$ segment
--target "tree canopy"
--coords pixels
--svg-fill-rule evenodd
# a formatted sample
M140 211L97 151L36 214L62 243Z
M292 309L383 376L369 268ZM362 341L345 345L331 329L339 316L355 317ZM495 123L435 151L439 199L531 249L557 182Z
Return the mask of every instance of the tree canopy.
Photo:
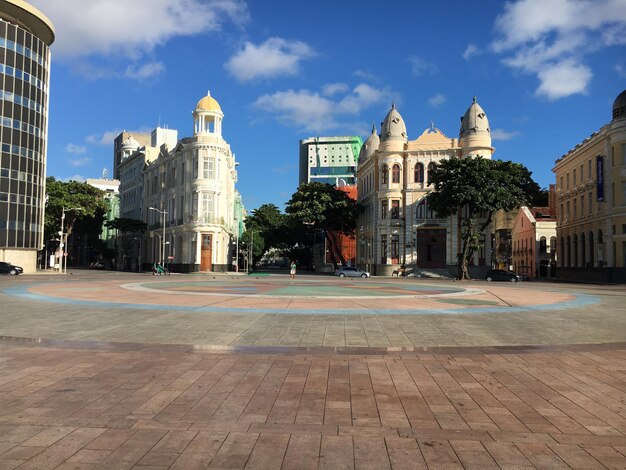
M76 220L88 221L88 226L93 228L95 226L100 232L107 208L104 198L105 192L86 183L75 181L64 182L48 176L46 183L47 202L45 213L45 234L46 240L57 237L61 227L61 220L64 209L65 211L64 231L68 236L72 233Z
M362 207L344 192L331 185L317 182L301 184L286 205L286 213L291 215L295 222L301 226L307 226L315 230L323 230L328 244L329 251L334 267L338 267L337 257L345 265L345 259L332 234L339 232L352 235L356 230L357 217Z
M493 215L498 210L508 211L527 204L538 187L531 177L531 172L521 164L506 161L485 159L481 157L471 158L460 158L454 157L441 162L430 171L428 182L434 187L427 197L427 205L441 217L447 217L458 214L463 227L462 238L462 248L458 254L459 279L469 279L467 267L475 252L479 248L478 237L491 223ZM476 229L478 219L482 220L480 228Z

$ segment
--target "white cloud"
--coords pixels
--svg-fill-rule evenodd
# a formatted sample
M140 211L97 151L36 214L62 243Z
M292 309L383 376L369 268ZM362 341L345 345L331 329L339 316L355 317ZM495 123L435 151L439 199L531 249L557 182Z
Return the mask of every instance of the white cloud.
M239 81L248 81L257 78L269 78L279 76L292 76L298 74L300 62L315 55L315 51L302 41L290 41L275 37L267 39L264 43L257 45L247 41L241 50L231 57L225 65L228 71Z
M118 54L134 59L177 36L188 36L221 29L225 23L243 24L249 17L246 3L242 0L135 0L131 2L123 0L32 0L30 2L47 15L55 26L56 38L53 48L55 56L66 58L82 57L97 54L109 55Z
M478 47L473 44L469 44L463 53L462 56L464 60L469 61L472 57L477 56L482 54L482 52Z
M349 123L341 123L336 120L343 116L354 116L367 107L377 103L391 100L393 94L388 88L378 89L363 83L358 85L349 93L334 100L323 96L319 93L308 90L287 90L261 96L252 104L255 108L274 115L281 122L289 126L298 128L304 131L321 132L341 126L345 128L353 125Z
M586 55L607 47L626 44L626 0L519 0L505 4L504 12L496 18L495 28L499 36L491 45L495 52L509 54L503 61L506 65L524 72L536 75L540 82L536 94L552 100L586 92L593 75L590 69L583 62Z
M359 69L353 72L354 76L363 80L372 81L376 82L377 80L378 82L378 77L374 74L368 71Z
M322 87L322 94L329 97L339 93L343 93L347 91L349 87L344 83L339 82L327 84Z
M80 154L85 153L86 149L86 146L79 145L71 143L68 143L65 148L65 150L69 153Z
M434 107L438 107L445 103L447 99L445 95L441 94L437 94L428 99L430 106Z
M89 135L85 138L85 141L90 144L98 145L103 146L109 146L113 145L114 139L124 130L117 128L105 131L100 134L96 133ZM131 134L138 133L150 133L153 128L146 126L144 126L134 130L127 130L125 131Z
M624 78L626 78L626 67L625 67L621 64L616 64L615 67L615 69L619 77Z
M426 74L435 74L438 70L436 65L425 60L417 56L413 55L408 58L408 60L411 65L411 71L414 76L420 76Z
M91 162L93 158L87 157L80 157L82 158L72 159L69 160L69 164L74 167L78 167L83 166Z
M123 131L120 129L115 129L113 130L105 131L101 134L92 134L86 137L86 142L92 144L104 146L108 146L113 145L114 138Z
M133 80L141 81L158 78L160 76L165 72L165 65L161 62L150 62L139 66L132 64L128 65L123 75L126 78L135 79Z
M491 132L491 136L493 140L506 141L511 140L511 139L520 135L520 131L508 131L501 129L492 129Z
M587 87L592 77L592 73L589 68L584 65L571 60L566 60L553 65L549 65L538 71L538 76L541 82L536 94L545 96L550 100L554 100L575 94L582 94L586 93Z

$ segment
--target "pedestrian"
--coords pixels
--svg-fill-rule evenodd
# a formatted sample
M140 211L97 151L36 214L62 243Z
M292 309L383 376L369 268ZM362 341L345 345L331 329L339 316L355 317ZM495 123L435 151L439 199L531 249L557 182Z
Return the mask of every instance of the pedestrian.
M295 279L296 271L296 265L295 261L291 261L290 270L290 277L291 279Z

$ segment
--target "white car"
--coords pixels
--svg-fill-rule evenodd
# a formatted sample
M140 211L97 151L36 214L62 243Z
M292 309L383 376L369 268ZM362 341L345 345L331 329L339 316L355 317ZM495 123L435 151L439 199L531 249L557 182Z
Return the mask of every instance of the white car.
M370 277L370 273L359 269L355 267L344 267L339 269L334 273L341 278L348 277L355 277L368 278Z

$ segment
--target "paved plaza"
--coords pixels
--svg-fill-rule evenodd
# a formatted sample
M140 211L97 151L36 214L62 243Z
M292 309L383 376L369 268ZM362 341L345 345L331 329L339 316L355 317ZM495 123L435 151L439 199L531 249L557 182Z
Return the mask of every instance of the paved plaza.
M285 275L174 275L162 278L144 274L77 271L71 275L37 275L0 278L0 468L116 469L121 468L268 468L285 469L394 468L626 468L626 287L523 282L518 284L416 279L341 279L319 276L300 276L293 282Z

